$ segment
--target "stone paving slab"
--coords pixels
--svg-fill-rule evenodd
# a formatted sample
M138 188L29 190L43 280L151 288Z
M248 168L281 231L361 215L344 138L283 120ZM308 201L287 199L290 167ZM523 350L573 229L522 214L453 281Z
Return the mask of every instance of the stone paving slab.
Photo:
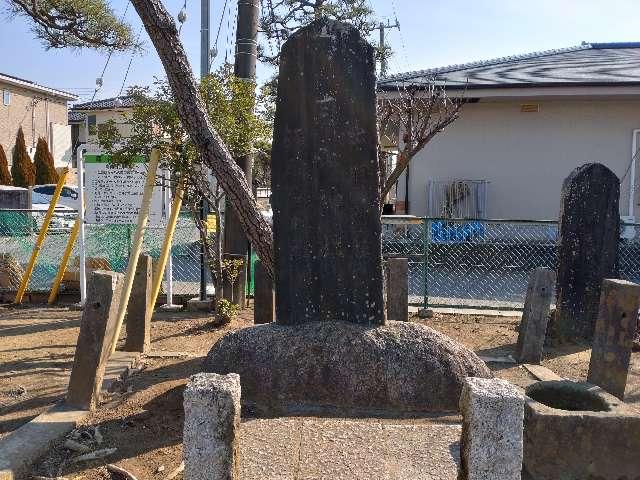
M339 480L343 479L434 480L456 480L459 461L459 443L461 428L459 424L428 423L372 419L356 420L301 418L259 419L243 421L241 429L241 477L245 480Z

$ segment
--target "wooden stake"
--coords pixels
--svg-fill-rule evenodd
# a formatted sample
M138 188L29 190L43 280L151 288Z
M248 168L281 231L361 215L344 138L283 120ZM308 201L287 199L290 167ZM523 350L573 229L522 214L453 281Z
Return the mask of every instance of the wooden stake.
M141 251L144 234L147 226L152 195L160 154L158 150L153 149L150 156L146 181L136 229L132 244L132 249L127 268L122 289L113 340L112 342L111 353L115 351L117 343L126 312L132 288L136 268Z
M68 168L64 168L60 176L44 220L43 225L39 233L35 244L25 273L18 291L14 300L14 304L20 304L22 300L29 283L36 261L45 239L58 201L65 183L68 172Z

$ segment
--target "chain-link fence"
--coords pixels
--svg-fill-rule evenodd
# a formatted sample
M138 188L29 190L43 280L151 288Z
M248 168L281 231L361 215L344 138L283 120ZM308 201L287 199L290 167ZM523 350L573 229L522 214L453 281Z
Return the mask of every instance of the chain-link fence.
M527 288L529 271L541 267L555 268L557 260L557 222L551 221L461 220L413 218L409 217L383 217L383 257L407 257L409 262L409 294L411 303L435 306L465 306L499 308L522 308ZM622 234L619 245L619 265L621 278L640 282L640 231L637 224L622 224L621 229Z
M415 305L521 308L526 294L529 271L539 267L555 268L557 257L557 221L463 220L429 219L413 217L392 216L383 218L382 250L384 257L407 257L409 265L409 301ZM44 218L44 211L0 210L0 270L12 264L18 283L26 267ZM85 239L88 268L107 268L120 272L126 271L135 226L123 225L86 225ZM200 269L200 245L198 231L189 215L181 215L175 232L172 249L173 277L173 290L176 295L197 295L199 291ZM30 292L49 292L77 214L69 210L56 212L36 264L29 286ZM620 278L640 282L640 225L624 224L619 245ZM147 228L143 250L155 259L159 257L165 228ZM60 291L73 291L78 289L78 248L77 241ZM15 290L17 286L8 284L5 276L0 275L0 291ZM209 278L208 289L212 288Z
M45 212L37 210L0 210L0 262L4 263L5 269L10 267L17 272L23 272L27 265L43 223ZM127 266L132 244L132 239L135 229L135 225L85 225L85 245L88 268L104 268L123 273ZM198 230L189 215L181 215L174 233L172 251L172 264L173 292L177 295L198 295L200 280L200 244ZM73 211L63 210L55 213L43 245L40 251L29 285L29 292L48 292L56 275L77 214ZM76 241L73 253L69 261L60 291L76 291L79 286L79 273L78 242ZM146 232L143 245L143 252L148 253L155 261L160 255L165 229L149 227ZM0 285L0 290L15 290L15 286L5 279ZM163 291L167 286L163 281Z

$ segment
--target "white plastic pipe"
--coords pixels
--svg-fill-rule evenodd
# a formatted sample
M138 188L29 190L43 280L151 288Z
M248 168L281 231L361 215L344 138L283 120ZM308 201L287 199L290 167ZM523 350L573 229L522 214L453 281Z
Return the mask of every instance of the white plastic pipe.
M80 305L84 306L86 298L86 259L85 236L85 225L84 220L85 216L84 179L83 170L85 145L80 145L77 150L78 159L77 160L77 180L79 193L78 198L79 235L79 272L80 294L81 298Z
M638 150L638 142L637 140L640 133L640 129L633 130L632 143L632 156L630 172L629 191L629 200L628 213L629 217L634 217L635 189L636 161ZM632 218L629 220L634 221Z
M173 292L172 269L172 256L170 252L169 253L165 270L166 294L166 305L171 306L173 305ZM167 223L169 220L172 206L171 199L170 177L170 173L167 169L165 172L165 210Z

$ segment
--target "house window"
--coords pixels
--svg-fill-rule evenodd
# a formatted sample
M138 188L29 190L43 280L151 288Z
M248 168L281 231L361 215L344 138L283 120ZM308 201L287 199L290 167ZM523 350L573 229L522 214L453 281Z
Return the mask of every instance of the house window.
M3 90L3 104L6 106L10 105L11 101L11 92L12 91L4 89L6 90Z
M88 115L87 118L88 130L90 135L94 135L97 133L96 126L96 115Z

